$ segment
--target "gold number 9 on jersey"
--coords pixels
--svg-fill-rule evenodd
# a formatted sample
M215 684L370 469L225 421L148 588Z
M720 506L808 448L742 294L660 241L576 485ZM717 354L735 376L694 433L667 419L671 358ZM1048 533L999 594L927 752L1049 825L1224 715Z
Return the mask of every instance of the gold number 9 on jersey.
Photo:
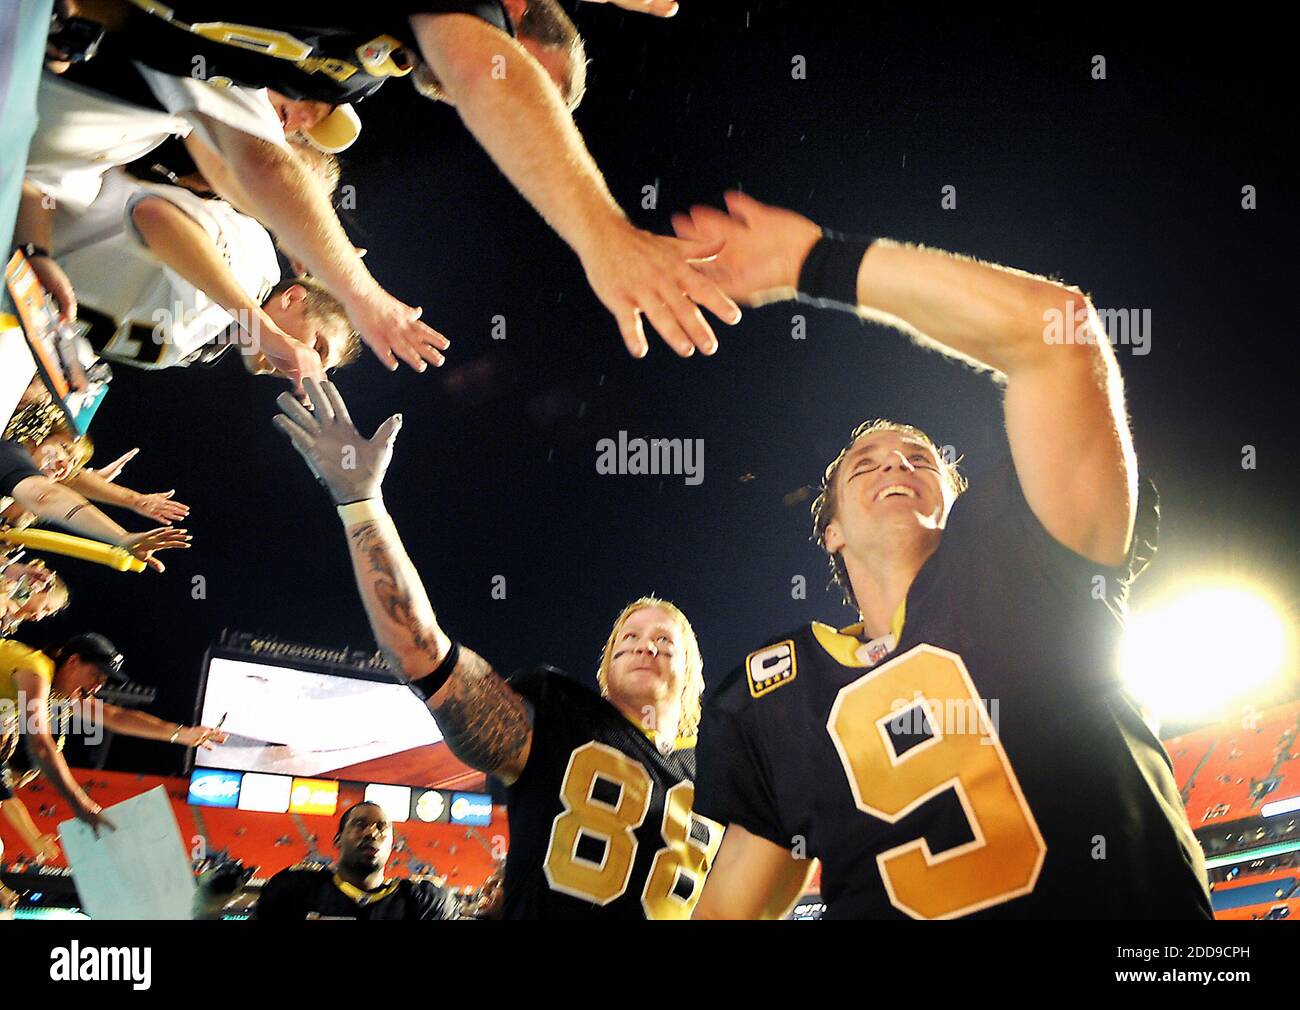
M923 837L878 854L877 863L892 904L915 918L956 918L1009 900L1033 890L1047 849L1004 750L959 656L923 643L840 689L826 725L841 759L859 810L894 824L923 803L946 790L955 790L968 819L975 840L933 856ZM900 717L899 701L918 696L926 700L926 718L932 736L898 755L887 725Z
M604 906L622 896L628 888L638 846L635 830L643 824L650 806L653 783L643 764L613 748L593 741L574 749L560 789L565 811L555 817L543 870L552 889ZM687 919L697 902L707 871L721 842L722 828L703 818L695 818L708 832L707 843L690 836L694 787L688 780L671 787L665 798L661 835L666 845L656 852L640 897L648 919ZM583 841L601 850L599 862L578 852ZM605 788L604 797L596 796L598 779Z

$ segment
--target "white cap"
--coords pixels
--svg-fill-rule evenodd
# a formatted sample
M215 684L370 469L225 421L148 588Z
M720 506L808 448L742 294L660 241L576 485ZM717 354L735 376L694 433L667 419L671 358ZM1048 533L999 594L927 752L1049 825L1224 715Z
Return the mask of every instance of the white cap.
M328 115L313 127L302 131L307 140L316 148L326 153L335 154L347 149L355 142L361 129L361 122L358 115L350 104L345 103L338 106Z

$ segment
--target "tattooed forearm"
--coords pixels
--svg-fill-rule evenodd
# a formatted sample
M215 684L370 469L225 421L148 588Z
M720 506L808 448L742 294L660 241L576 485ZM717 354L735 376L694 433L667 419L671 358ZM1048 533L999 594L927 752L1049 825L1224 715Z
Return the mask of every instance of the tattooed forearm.
M508 685L483 658L462 646L460 659L450 679L431 708L446 741L457 758L473 768L509 778L518 775L526 761L531 740L531 713L525 700Z
M378 644L396 668L410 676L419 676L432 670L441 659L436 618L424 590L391 525L371 521L360 524L348 532L358 586Z
M413 680L434 672L451 644L439 627L432 606L390 520L364 521L348 528L349 546L357 582L376 640L396 669ZM525 764L531 742L531 712L527 702L507 685L484 659L463 646L454 671L429 704L452 752L468 766L513 781Z

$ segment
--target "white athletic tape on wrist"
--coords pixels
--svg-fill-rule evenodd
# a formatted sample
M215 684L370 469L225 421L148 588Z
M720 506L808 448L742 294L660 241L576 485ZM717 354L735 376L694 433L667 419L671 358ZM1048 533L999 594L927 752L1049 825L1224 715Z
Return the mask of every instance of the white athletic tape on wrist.
M382 496L336 506L338 513L342 521L346 524L389 518L384 505Z

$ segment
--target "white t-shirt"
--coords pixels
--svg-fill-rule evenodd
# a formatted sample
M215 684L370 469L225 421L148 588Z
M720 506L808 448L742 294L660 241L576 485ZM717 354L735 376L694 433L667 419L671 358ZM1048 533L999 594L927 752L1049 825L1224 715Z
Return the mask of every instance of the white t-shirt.
M39 126L29 151L26 178L74 211L88 207L97 195L101 178L108 169L129 163L149 152L171 136L188 137L194 130L210 147L220 148L198 116L205 115L280 146L286 146L282 125L264 89L227 86L186 78L175 78L141 66L140 72L167 112L150 109L74 83L49 72L43 72L37 94Z
M129 217L136 203L147 196L163 197L198 222L212 239L244 291L260 304L282 277L272 239L262 226L221 200L203 199L180 187L140 182L118 167L105 173L100 193L87 210L74 214L58 206L54 220L54 244L58 261L70 278L78 298L80 322L112 328L113 334L100 354L109 360L147 369L161 369L183 364L192 353L222 334L233 321L231 315L158 259L143 242Z

